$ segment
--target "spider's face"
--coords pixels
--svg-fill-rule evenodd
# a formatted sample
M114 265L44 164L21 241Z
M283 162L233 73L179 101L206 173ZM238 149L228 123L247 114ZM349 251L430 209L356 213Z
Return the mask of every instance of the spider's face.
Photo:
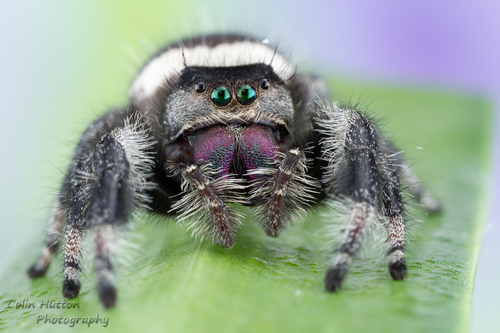
M215 124L230 125L251 124L256 123L272 127L282 127L286 129L290 126L293 114L293 106L290 93L282 79L275 74L271 66L263 64L228 67L187 67L181 71L179 78L167 96L165 106L165 129L169 137L173 140L186 131L196 131Z

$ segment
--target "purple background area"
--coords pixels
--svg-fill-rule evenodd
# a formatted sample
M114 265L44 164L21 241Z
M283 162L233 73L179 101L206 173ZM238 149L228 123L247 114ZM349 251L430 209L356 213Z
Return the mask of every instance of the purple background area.
M296 1L288 7L294 9L296 25L292 26L293 34L313 51L309 56L334 66L345 72L394 80L444 84L469 90L494 92L500 85L500 77L497 63L500 58L499 36L500 28L500 1L458 1L452 0L436 1L401 2L382 0L372 2L355 0L350 2L326 1ZM305 17L307 23L302 23L301 17ZM336 43L325 43L325 39Z

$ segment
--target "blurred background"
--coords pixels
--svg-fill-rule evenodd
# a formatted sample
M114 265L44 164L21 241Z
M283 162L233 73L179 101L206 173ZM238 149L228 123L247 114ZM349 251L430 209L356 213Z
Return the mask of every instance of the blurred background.
M21 239L30 231L42 235L52 202L78 136L89 123L108 108L125 104L127 89L134 74L146 58L159 46L176 38L201 32L231 30L242 31L269 39L291 53L292 59L299 63L299 68L320 72L322 68L340 77L389 85L405 86L479 96L490 101L495 115L492 123L491 176L488 191L487 225L477 274L473 301L472 332L492 332L500 326L499 309L500 289L496 280L500 272L499 211L500 165L500 69L497 62L500 57L500 3L496 1L466 1L456 0L401 2L384 0L372 1L329 1L311 0L214 2L190 1L143 1L136 5L114 1L10 1L0 0L0 97L2 126L0 132L0 210L2 214L0 240L0 270L12 258ZM172 13L177 13L178 19L172 20Z

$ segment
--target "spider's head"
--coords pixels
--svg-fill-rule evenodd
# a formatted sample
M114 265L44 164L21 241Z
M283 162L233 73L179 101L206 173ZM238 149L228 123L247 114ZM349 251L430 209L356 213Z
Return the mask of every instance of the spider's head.
M135 79L129 92L132 107L162 122L163 130L168 141L173 141L186 132L212 125L225 125L263 123L286 131L290 127L293 116L293 103L287 83L294 75L295 71L286 58L267 44L267 40L262 41L239 35L212 35L185 40L177 47L170 47L160 52L150 60Z
M271 66L263 64L253 64L244 66L224 67L187 67L180 74L179 78L167 96L165 104L165 119L168 126L166 130L170 131L170 137L175 138L185 131L197 129L216 124L227 125L261 123L274 127L281 127L288 128L292 120L293 114L293 108L291 96L283 80L275 74Z

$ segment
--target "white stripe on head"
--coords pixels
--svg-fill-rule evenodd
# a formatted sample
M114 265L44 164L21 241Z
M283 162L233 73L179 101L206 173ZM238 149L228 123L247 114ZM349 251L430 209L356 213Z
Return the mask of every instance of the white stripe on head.
M291 78L295 74L295 69L286 58L267 45L254 41L239 41L237 42L219 44L213 47L206 45L198 45L190 48L184 47L180 47L169 49L153 58L143 69L135 79L129 92L130 97L140 100L151 97L155 94L159 87L163 87L168 79L174 77L179 73L187 66L222 67L238 66L261 63L271 65L275 73L285 81Z

